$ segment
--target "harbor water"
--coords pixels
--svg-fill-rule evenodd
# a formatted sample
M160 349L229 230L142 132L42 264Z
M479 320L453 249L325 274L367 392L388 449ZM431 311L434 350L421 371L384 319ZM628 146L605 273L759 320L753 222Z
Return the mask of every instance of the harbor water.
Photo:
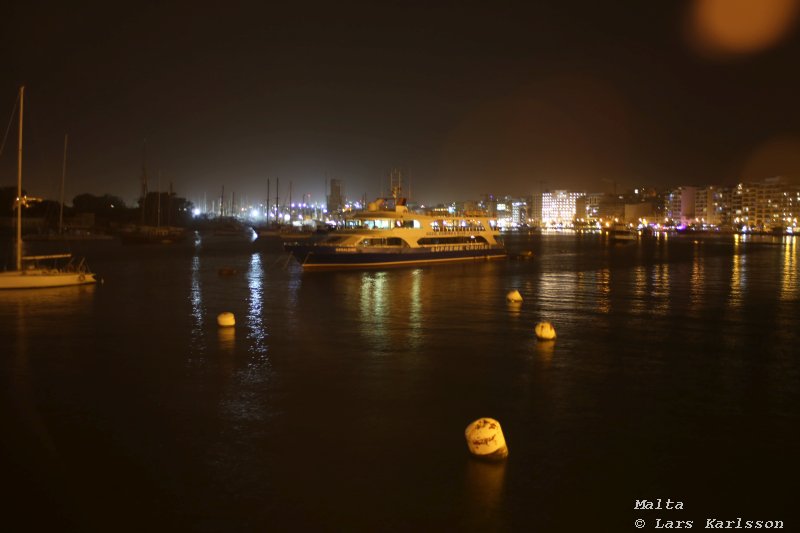
M800 239L796 237L667 236L623 244L610 244L597 235L569 233L508 237L511 252L533 252L510 260L370 271L304 272L275 247L255 242L198 241L169 246L124 246L115 241L75 243L73 247L105 281L99 286L0 293L0 312L4 531L103 531L634 531L636 519L652 530L658 520L692 520L701 529L708 519L785 520L787 530L800 529L796 498L800 467ZM488 464L469 457L463 430L481 416L500 421L510 454L504 461ZM636 500L683 502L680 510L636 510ZM536 341L534 326L545 319L558 331L555 342ZM220 329L217 315L232 312L237 325ZM523 303L508 304L506 294L516 289Z

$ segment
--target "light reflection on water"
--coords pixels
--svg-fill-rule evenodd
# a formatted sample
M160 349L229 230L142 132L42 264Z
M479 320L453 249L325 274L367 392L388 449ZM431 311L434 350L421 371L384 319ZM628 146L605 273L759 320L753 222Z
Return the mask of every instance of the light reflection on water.
M611 312L611 274L609 269L605 268L595 273L595 286L597 301L597 307L600 312L607 314Z
M783 238L782 269L781 277L782 281L781 286L781 299L787 301L796 300L798 297L798 262L797 255L798 253L796 236L787 236Z
M747 280L746 263L747 256L744 253L742 244L745 237L735 234L734 241L729 294L728 307L735 310L741 307L742 302Z
M55 443L75 443L62 456L68 471L87 474L71 481L84 502L130 511L104 484L128 463L143 471L137 485L120 476L133 500L160 499L166 516L189 529L205 530L223 522L227 529L381 529L381 525L446 530L454 516L492 525L497 517L508 531L522 525L543 531L573 505L576 489L594 496L610 509L646 475L652 493L684 492L701 485L720 493L743 486L721 478L735 462L745 483L759 479L741 458L757 455L774 467L784 450L795 449L798 363L790 352L797 342L798 256L794 238L779 246L753 246L739 238L698 245L679 238L615 248L567 237L555 242L537 238L535 260L366 272L304 273L294 266L279 269L276 255L247 252L188 256L139 254L135 270L129 261L107 264L109 284L90 296L54 301L0 299L0 330L13 356L0 359L5 375L32 375L4 384L15 405L35 410L25 416L34 425L40 410ZM472 418L495 415L507 429L512 455L499 469L466 461L462 429ZM554 318L559 336L555 342L536 342L532 327L541 318ZM105 446L109 477L84 469ZM237 327L217 328L216 313L226 310L236 313ZM513 308L504 299L510 289L519 289L525 301ZM235 267L241 275L219 277L220 266ZM18 423L10 429L35 434L39 429ZM136 278L140 263L152 275ZM146 293L154 278L164 282ZM531 519L531 501L540 504Z
M502 503L504 494L507 463L503 461L494 463L475 460L468 460L466 466L466 470L464 478L466 491L465 498L469 503L467 508L469 513L467 521L470 525L470 530L479 531L494 531L498 526L499 513Z
M408 331L406 340L413 349L417 348L419 344L424 319L422 301L423 271L420 269L415 269L410 272L411 281L409 293L408 318Z
M641 265L634 268L634 284L633 289L635 298L632 307L633 310L637 312L647 312L647 301L649 294L648 280L647 271L648 267Z
M707 297L705 282L705 254L699 249L700 245L699 241L694 241L691 275L690 280L690 310L695 314L699 314L700 307L704 304Z
M197 254L192 257L191 270L190 300L192 316L192 328L191 332L192 338L191 342L193 355L201 356L205 353L206 343L204 331L204 316L205 312L203 308L202 287L200 276L201 268L200 258Z
M360 284L359 307L359 320L361 336L372 346L385 350L389 348L391 344L388 325L390 308L389 304L393 296L386 283L388 272L365 272L359 276Z
M249 341L248 346L249 352L257 360L265 358L267 353L267 328L264 322L264 289L263 284L264 272L261 262L261 256L258 252L251 255L249 269L247 274L248 290L248 311L247 322L249 331L248 336Z
M288 270L289 277L286 281L286 286L285 317L287 321L287 325L292 333L296 335L302 330L304 325L298 317L299 296L302 286L302 272L298 266Z
M670 276L670 267L669 263L665 262L653 266L651 278L653 287L652 295L653 299L652 305L655 312L661 313L665 313L669 310L670 302L671 279Z
M236 327L219 327L217 330L217 337L219 348L219 354L223 357L223 361L230 361L235 356L236 348ZM225 365L226 367L230 369L230 365Z
M399 269L388 272L373 272L353 273L352 283L343 284L346 291L344 298L346 302L357 302L359 332L366 345L375 347L380 352L391 350L393 345L416 346L420 341L426 318L426 310L432 304L428 299L432 295L422 291L425 276L424 271L420 269Z

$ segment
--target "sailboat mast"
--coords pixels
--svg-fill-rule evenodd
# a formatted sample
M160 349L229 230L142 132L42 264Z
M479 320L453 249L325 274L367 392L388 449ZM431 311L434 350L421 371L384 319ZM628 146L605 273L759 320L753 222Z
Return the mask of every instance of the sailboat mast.
M68 135L65 133L64 146L61 186L60 205L59 219L58 234L61 235L63 230L63 220L64 198L65 176L66 171Z
M16 240L16 271L22 271L22 215L22 164L23 142L23 119L24 97L24 86L20 86L19 95L20 106L19 115L18 150L18 169L17 176L18 180L17 187L17 217Z
M146 137L143 142L142 161L142 169L141 188L142 192L141 213L141 224L142 226L146 225L147 221L146 216L146 203L148 191L148 183L146 167Z
M161 183L161 170L159 170L158 177L157 185L158 193L157 191L158 196L157 211L157 227L160 227L161 207L161 191L160 187Z

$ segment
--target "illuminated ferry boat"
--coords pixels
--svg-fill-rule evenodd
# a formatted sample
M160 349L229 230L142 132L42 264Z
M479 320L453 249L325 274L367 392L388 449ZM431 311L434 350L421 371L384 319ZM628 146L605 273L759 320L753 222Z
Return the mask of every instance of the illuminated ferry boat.
M405 199L398 196L399 189L394 189L392 199L380 199L369 204L367 209L353 213L346 218L344 228L312 242L285 243L284 247L307 270L354 268L377 268L418 265L449 262L501 259L506 257L506 250L500 239L496 221L483 214L447 215L426 215L409 212Z
M618 242L630 242L638 240L639 236L637 231L624 224L616 223L608 230L608 234L611 241Z

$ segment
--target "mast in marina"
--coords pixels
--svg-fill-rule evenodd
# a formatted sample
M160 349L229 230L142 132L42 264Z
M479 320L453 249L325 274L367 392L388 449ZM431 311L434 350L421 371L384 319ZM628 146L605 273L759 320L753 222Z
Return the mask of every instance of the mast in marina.
M61 235L63 231L63 220L64 198L65 179L67 156L67 152L68 136L69 135L65 134L64 141L63 161L62 168L62 174L60 194L60 206L59 217L58 234Z

